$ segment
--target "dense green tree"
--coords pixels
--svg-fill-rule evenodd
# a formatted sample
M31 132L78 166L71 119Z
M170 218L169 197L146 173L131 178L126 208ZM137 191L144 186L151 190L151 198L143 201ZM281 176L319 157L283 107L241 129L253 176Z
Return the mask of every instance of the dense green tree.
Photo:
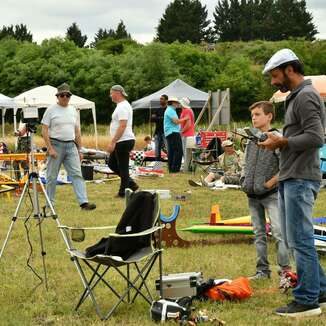
M125 86L131 102L158 90L177 78L182 79L191 85L204 91L230 88L231 96L231 113L234 120L248 119L248 106L254 102L271 98L273 90L268 79L264 78L261 73L263 66L275 51L281 48L291 48L304 62L306 75L324 74L326 70L326 41L309 41L302 39L294 39L272 42L259 40L250 42L219 42L209 52L201 45L176 42L170 44L154 42L145 46L141 45L130 39L116 40L108 38L100 41L96 49L79 48L74 42L60 38L48 39L39 44L18 41L12 38L0 39L0 92L9 96L15 96L28 89L46 84L57 86L66 80L70 85L74 94L84 97L96 103L98 123L108 123L114 107L108 96L108 91L112 85L118 83ZM148 121L148 111L142 110L135 115L135 122L143 123ZM122 45L122 52L117 53L112 50L118 44ZM87 112L82 112L82 120L91 119Z
M125 25L121 19L116 29L115 34L115 39L131 39L131 35L128 33Z
M15 39L19 41L25 41L32 42L33 38L33 37L30 31L28 31L27 26L23 24L19 24L21 25L17 25L3 26L3 27L0 31L0 39L7 38L5 37L10 37Z
M273 17L273 29L274 33L268 40L276 40L287 39L291 37L303 37L309 40L313 40L315 35L317 34L317 30L315 26L312 21L313 19L312 14L307 11L306 5L306 1L304 0L299 1L295 0L276 0L273 9L272 13Z
M220 41L232 41L241 40L245 41L258 39L273 40L278 40L287 39L291 37L295 38L302 37L312 41L317 32L316 28L312 21L312 16L307 10L305 0L219 0L213 13L215 30Z
M157 39L162 42L171 43L175 41L184 42L189 41L193 43L199 43L204 40L207 35L207 30L210 22L207 18L207 11L206 6L203 6L199 0L173 0L167 7L163 16L160 20L157 29ZM211 38L211 34L208 34L209 38Z
M75 22L69 27L68 28L66 34L66 38L69 40L73 41L77 46L81 48L84 47L85 44L87 40L87 36L86 35L82 35L82 33L80 29L76 23Z
M109 30L100 28L97 33L96 33L94 38L94 42L91 43L91 47L95 47L97 48L100 46L103 50L103 44L107 44L104 46L107 46L109 42L111 47L112 48L111 53L122 53L123 49L123 44L120 43L122 42L114 42L114 40L126 40L130 39L131 41L131 35L127 32L126 27L121 19L119 23L117 26L116 30L110 29ZM106 42L101 42L105 40Z

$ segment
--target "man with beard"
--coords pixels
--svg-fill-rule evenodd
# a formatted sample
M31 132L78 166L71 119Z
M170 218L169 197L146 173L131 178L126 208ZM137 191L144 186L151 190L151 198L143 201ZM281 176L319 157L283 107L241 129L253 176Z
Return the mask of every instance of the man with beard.
M156 126L154 134L155 138L155 152L156 160L159 161L161 160L161 151L164 147L166 143L166 139L164 135L164 130L163 126L164 114L167 107L168 95L164 94L160 96L160 108L156 109L151 116L151 122L155 122Z
M319 166L319 148L324 144L325 110L324 104L319 95L312 85L311 80L304 80L303 64L291 49L282 49L275 53L266 64L263 73L269 73L272 85L277 87L283 92L290 91L285 103L285 124L283 128L283 136L278 136L267 132L268 139L259 145L270 150L280 149L279 198L279 206L282 234L285 241L294 254L298 277L297 285L292 292L295 299L286 306L278 308L275 312L279 315L294 317L303 317L321 314L321 307L326 306L326 278L323 270L320 265L314 243L314 232L312 216L313 205L320 188L321 173Z

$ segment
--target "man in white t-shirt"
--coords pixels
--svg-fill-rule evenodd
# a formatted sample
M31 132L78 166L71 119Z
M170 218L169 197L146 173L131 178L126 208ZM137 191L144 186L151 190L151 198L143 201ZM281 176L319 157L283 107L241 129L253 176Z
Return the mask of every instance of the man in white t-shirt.
M121 179L119 191L117 197L123 198L125 195L125 189L129 188L135 191L140 187L129 177L129 155L135 144L135 137L132 130L133 114L132 107L126 99L127 95L124 89L121 85L113 85L110 90L110 95L113 102L117 104L112 116L110 127L110 131L111 141L108 146L108 151L110 154L108 164L109 168L122 178Z
M42 135L46 144L48 152L47 165L47 194L52 204L54 204L55 191L58 174L61 166L63 164L68 174L72 179L73 188L80 206L84 210L92 210L96 208L96 205L88 202L86 190L85 182L82 176L79 150L81 146L81 139L79 121L76 109L69 104L71 93L68 85L65 83L58 87L56 96L58 101L57 103L48 107L44 114L42 121Z

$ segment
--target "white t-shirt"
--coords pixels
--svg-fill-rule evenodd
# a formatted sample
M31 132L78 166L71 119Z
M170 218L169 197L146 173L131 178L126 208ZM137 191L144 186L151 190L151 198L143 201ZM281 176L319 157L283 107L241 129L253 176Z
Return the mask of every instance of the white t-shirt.
M127 120L127 124L125 129L124 132L121 137L117 142L136 139L132 130L133 114L132 108L128 101L126 100L125 100L119 103L118 103L112 115L112 120L110 126L110 134L113 138L120 124L120 120Z
M79 125L78 115L76 110L74 106L69 105L66 107L61 106L57 104L49 106L45 112L41 123L49 127L49 137L64 141L68 141L75 140L75 127Z

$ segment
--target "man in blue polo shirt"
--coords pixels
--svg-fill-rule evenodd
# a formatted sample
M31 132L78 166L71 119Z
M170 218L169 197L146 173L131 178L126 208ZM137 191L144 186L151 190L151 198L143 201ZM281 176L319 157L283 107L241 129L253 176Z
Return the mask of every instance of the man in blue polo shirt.
M169 97L167 109L165 110L164 117L164 134L166 138L167 142L168 152L168 168L170 173L175 173L180 172L181 165L183 153L182 148L182 142L180 132L180 124L188 119L188 118L183 119L179 119L176 110L179 104L179 100L175 97Z

